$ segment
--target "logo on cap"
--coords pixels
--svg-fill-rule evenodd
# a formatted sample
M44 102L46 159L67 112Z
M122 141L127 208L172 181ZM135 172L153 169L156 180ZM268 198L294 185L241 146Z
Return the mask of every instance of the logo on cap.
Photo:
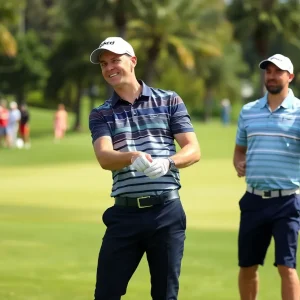
M274 55L275 56L270 57L269 60L273 60L284 61L278 57Z
M114 45L115 41L105 41L100 44L99 48L105 45Z

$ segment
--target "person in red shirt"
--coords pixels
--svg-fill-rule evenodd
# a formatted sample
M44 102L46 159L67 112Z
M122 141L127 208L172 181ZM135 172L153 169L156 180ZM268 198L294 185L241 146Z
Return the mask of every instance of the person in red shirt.
M2 99L1 101L0 99L0 147L3 146L8 146L8 140L7 129L9 117L9 112L7 108L7 104L6 100Z

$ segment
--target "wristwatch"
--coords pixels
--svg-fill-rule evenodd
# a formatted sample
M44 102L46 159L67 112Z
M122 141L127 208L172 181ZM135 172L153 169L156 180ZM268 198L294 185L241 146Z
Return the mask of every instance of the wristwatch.
M174 159L172 159L169 157L167 158L170 164L169 165L169 171L171 168L175 168L175 162L172 160Z

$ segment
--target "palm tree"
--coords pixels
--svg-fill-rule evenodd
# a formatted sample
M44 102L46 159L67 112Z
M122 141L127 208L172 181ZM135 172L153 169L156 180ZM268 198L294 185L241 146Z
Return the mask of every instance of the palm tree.
M189 1L188 3L184 0L166 0L162 1L140 0L135 0L134 2L137 8L137 15L136 19L129 22L128 29L130 40L139 51L144 54L144 68L142 77L147 83L151 84L155 76L164 71L163 68L168 68L170 60L176 61L181 67L182 71L192 72L195 77L203 79L205 83L204 104L205 117L209 120L213 92L216 85L211 71L218 69L213 65L216 58L222 59L222 55L226 44L231 42L232 34L232 30L231 26L225 17L225 5L223 0L217 0ZM161 67L162 61L165 62Z
M144 54L145 67L144 65L143 77L150 85L153 80L157 67L157 62L160 57L165 57L166 59L175 58L181 66L187 70L193 70L195 67L195 56L212 57L220 56L222 52L222 38L218 39L216 32L224 21L221 16L224 5L222 0L209 0L198 1L194 0L187 3L185 0L163 0L159 1L147 0L132 0L137 9L135 19L128 22L128 36L133 45Z
M10 57L14 57L17 52L17 44L15 39L11 33L8 29L9 25L15 25L17 21L18 14L25 2L21 0L17 2L16 1L8 2L4 1L0 2L0 54L5 55Z
M16 42L14 38L7 28L7 27L0 23L0 54L7 55L5 56L13 57L16 55L17 51L17 47Z
M298 0L259 0L255 1L251 0L233 0L228 7L228 17L235 25L235 37L245 45L251 43L249 47L253 48L258 60L265 59L269 53L271 41L280 35L282 39L277 42L279 43L286 42L295 45L300 48L300 42L299 35L300 27L299 23L300 15L300 5ZM261 81L260 92L264 93L264 83L261 71Z

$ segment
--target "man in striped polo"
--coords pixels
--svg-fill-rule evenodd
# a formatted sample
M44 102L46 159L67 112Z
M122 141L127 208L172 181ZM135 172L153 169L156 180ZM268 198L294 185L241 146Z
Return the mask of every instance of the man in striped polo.
M293 66L289 58L277 53L259 64L260 68L264 70L265 84L267 92L263 98L247 104L243 106L239 118L234 156L234 165L239 177L246 176L247 190L239 203L241 213L238 246L238 256L240 269L239 278L239 288L241 300L257 300L258 286L258 265L263 265L266 253L273 236L275 244L275 265L278 269L281 278L282 300L299 300L300 296L298 276L296 270L296 258L298 239L300 204L299 188L300 182L300 101L294 95L289 86L294 77Z
M103 215L103 221L107 228L103 240L98 259L97 278L95 292L95 300L119 300L126 292L127 286L142 257L146 252L151 276L151 295L153 300L177 300L181 260L183 255L186 225L186 217L179 198L178 189L181 188L178 169L190 166L200 159L200 148L191 121L183 101L175 92L152 88L136 78L135 71L137 60L132 46L120 37L108 37L90 56L91 63L100 64L103 77L114 89L113 95L102 105L92 110L89 119L89 123L95 154L101 167L112 172L113 183L111 195L114 199L114 206L108 208ZM176 154L174 138L181 148ZM141 295L141 299L147 298Z

